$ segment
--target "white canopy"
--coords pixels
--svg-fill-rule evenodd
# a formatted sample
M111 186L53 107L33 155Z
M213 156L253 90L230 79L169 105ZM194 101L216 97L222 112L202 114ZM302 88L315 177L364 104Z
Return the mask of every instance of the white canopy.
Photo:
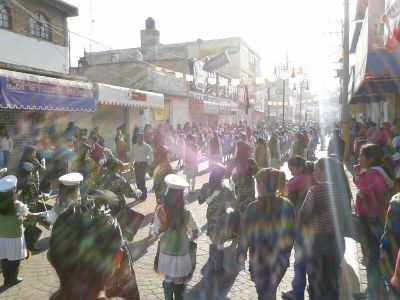
M133 107L142 108L164 108L164 95L162 94L144 91L132 89L116 86L98 83L98 88L99 92L98 99L98 103L102 104Z

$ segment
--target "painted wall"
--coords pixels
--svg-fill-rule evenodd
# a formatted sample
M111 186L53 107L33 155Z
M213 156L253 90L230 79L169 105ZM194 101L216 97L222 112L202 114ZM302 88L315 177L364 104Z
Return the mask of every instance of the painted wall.
M68 74L69 72L69 51L68 47L64 47L53 44L46 41L21 35L7 30L0 30L0 39L1 43L0 52L0 61L13 64L50 71Z
M172 99L171 100L171 115L171 123L175 129L179 123L183 126L186 122L192 122L192 120L191 116L189 112L189 100L186 98L174 98Z

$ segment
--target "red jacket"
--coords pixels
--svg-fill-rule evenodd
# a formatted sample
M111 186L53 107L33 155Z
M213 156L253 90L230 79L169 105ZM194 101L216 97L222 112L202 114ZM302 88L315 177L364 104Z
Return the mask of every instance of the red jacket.
M386 215L390 196L390 189L393 185L393 182L381 167L375 167L369 169L361 174L356 182L358 189L356 201L356 215L374 218L381 218L384 222Z

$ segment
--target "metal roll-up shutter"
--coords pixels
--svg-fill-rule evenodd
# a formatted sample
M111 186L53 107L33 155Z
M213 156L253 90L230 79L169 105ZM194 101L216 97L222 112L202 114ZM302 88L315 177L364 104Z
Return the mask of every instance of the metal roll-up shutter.
M18 165L23 151L24 146L32 143L35 132L32 128L31 122L28 116L30 112L26 111L20 110L0 109L0 125L4 125L7 129L8 132L14 143L14 150L9 159L8 168L10 173L15 174Z
M116 133L118 127L127 122L128 117L127 108L122 106L102 105L97 105L96 111L93 115L93 127L99 127L99 131L100 135L104 138L105 142L105 147L109 148L112 150L116 150L115 139Z

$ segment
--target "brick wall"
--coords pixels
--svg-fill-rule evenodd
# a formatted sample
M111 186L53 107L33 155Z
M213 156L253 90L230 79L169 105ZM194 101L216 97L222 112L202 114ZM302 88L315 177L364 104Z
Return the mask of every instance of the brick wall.
M34 13L38 12L44 15L48 20L48 22L56 26L62 30L55 30L58 32L51 31L50 36L50 42L60 46L66 47L68 45L68 41L66 32L67 26L67 22L65 14L61 11L49 5L38 0L18 0L25 8ZM18 7L17 7L11 2L8 3L11 11L11 30L17 33L30 37L40 39L36 37L31 36L30 31L30 16L24 11Z

